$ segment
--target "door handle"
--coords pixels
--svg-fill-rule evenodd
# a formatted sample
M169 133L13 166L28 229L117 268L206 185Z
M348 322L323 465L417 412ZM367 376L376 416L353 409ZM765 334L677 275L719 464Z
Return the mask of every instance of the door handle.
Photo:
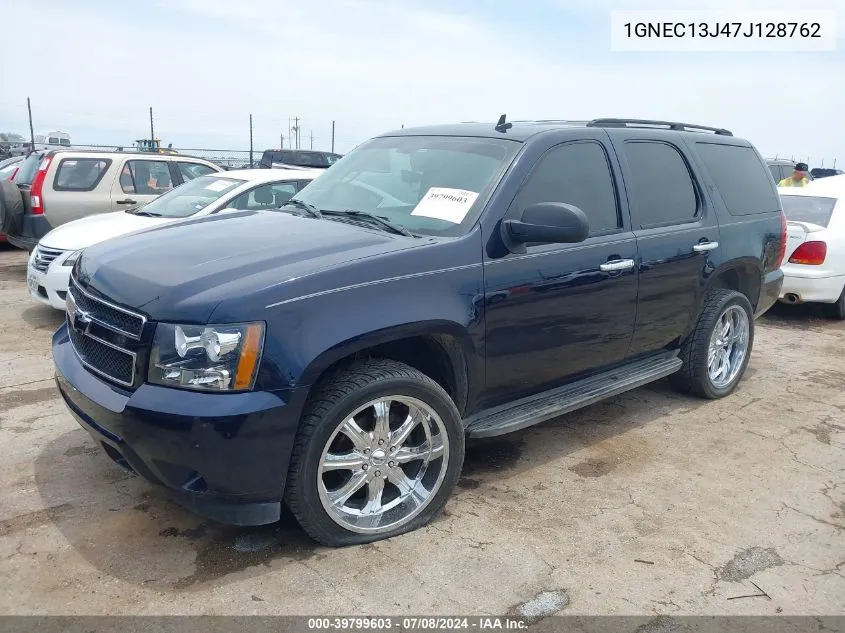
M632 269L634 266L634 259L620 259L609 261L600 265L600 270L604 272L614 272Z
M693 250L698 253L711 251L719 247L719 242L704 242L693 245Z
M124 205L133 204L137 204L136 200L128 199L128 198L124 200L120 200L116 201L116 204Z

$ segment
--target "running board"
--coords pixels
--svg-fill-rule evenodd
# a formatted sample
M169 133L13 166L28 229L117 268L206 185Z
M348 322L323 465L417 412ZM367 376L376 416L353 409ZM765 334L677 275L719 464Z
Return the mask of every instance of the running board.
M639 387L674 373L681 368L682 362L677 356L676 350L626 364L600 374L585 378L564 386L480 412L464 420L465 429L468 437L479 438L496 436L519 430L595 403L610 397Z

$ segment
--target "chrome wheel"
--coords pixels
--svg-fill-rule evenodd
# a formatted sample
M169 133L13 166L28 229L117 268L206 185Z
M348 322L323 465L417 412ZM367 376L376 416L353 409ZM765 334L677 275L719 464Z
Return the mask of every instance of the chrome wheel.
M749 319L745 310L737 305L730 305L718 318L711 334L708 351L708 372L711 383L718 389L725 388L733 382L742 369L748 351L749 335Z
M354 532L365 533L388 531L409 522L423 510L435 496L445 477L449 454L449 441L443 421L431 407L418 399L397 395L383 397L366 403L344 419L331 436L323 449L316 481L321 503L331 519L344 528Z

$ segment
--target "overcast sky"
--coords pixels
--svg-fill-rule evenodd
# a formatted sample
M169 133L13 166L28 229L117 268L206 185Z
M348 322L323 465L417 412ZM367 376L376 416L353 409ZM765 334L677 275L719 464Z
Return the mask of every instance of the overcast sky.
M549 118L585 119L601 116L671 119L726 127L754 142L765 155L845 161L845 0L739 0L696 2L685 0L419 0L148 0L142 3L111 0L0 0L0 130L28 134L26 96L32 97L35 132L57 129L69 132L75 143L127 143L149 135L148 107L154 108L156 135L176 147L249 149L248 116L253 113L256 150L279 145L279 134L288 134L288 116L302 118L302 144L328 150L331 143L331 121L337 120L337 150L346 151L372 135L402 126L471 120L494 120L505 111L512 119ZM836 53L623 53L610 51L610 9L716 8L725 7L836 9L840 20Z

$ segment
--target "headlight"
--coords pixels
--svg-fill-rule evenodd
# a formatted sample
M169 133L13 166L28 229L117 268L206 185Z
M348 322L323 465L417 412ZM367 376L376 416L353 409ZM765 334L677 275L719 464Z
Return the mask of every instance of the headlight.
M246 324L196 326L158 323L151 352L148 376L149 382L172 387L211 391L245 391L253 388L260 360L264 339L264 323L259 322Z
M82 250L77 250L69 255L62 264L62 266L66 266L70 267L74 265L82 252Z

